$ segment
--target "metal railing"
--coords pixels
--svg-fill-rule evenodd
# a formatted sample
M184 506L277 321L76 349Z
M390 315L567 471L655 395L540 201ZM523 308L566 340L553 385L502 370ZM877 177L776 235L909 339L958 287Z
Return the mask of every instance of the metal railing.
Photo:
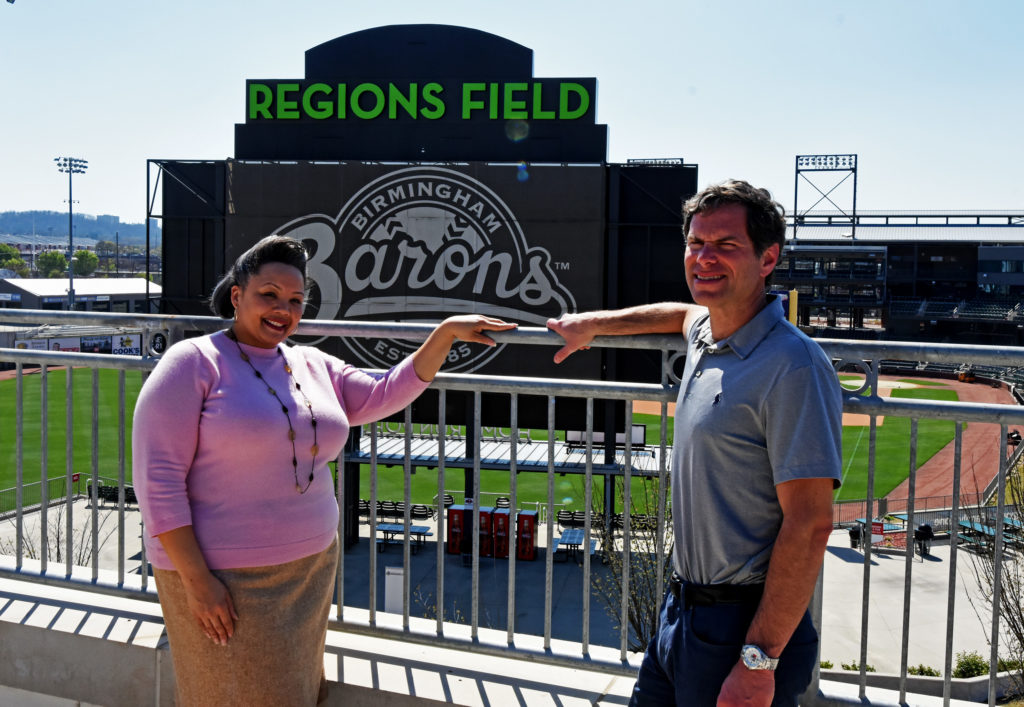
M138 577L126 578L126 417L131 414L126 398L126 375L137 372L144 374L155 366L156 358L0 349L0 362L15 363L15 421L0 432L16 439L15 523L18 543L14 558L0 558L0 575L153 600L143 554ZM445 519L441 512L436 529L436 626L426 633L411 627L410 569L412 542L408 531L402 542L404 577L400 628L377 615L377 552L367 553L368 618L346 616L345 562L339 563L337 613L332 622L347 631L395 637L410 641L577 667L583 664L622 674L635 672L627 648L629 632L630 557L634 536L629 513L624 512L620 540L608 550L622 554L620 627L617 656L603 651L590 638L591 578L598 569L583 551L580 641L552 644L553 553L544 553L543 643L538 647L522 641L512 618L506 621L503 641L481 634L480 596L489 590L481 582L480 514L473 514L469 638L452 630L444 611ZM472 477L476 508L480 506L481 395L488 392L507 395L511 423L507 436L510 507L518 508L518 455L523 447L518 422L520 397L541 396L547 400L547 439L528 443L547 446L547 514L554 519L556 464L555 406L559 397L585 399L584 508L594 508L594 464L600 452L593 443L595 401L624 401L627 421L632 421L633 400L660 402L661 429L658 480L656 560L659 567L666 554L667 477L667 406L677 395L674 371L682 355L683 338L676 336L598 338L593 346L661 350L663 366L661 383L627 383L453 374L438 374L433 387L439 390L438 429L445 429L445 395L452 390L472 395L474 414ZM968 363L1016 369L1024 365L1024 352L1008 348L909 343L820 340L838 370L852 367L866 374L862 389L844 394L844 410L869 416L868 490L864 508L874 508L876 416L911 418L907 545L912 547L915 522L917 420L930 418L955 421L955 458L949 511L953 528L962 513L960 473L963 424L971 421L1001 424L1002 444L994 504L998 518L1006 508L1006 434L1009 425L1024 425L1024 408L1008 405L939 402L879 397L878 378L881 360ZM63 474L68 544L63 572L47 566L46 518L41 519L42 555L37 566L24 563L22 541L28 504L26 490L35 480L24 466L25 386L29 366L40 366L41 406L39 482L48 489L54 480L47 457L50 404L46 391L51 366L64 367L66 460ZM131 326L143 331L144 351L150 354L159 333L171 344L190 331L210 332L225 326L219 318L0 310L0 323L69 323ZM117 467L118 554L116 583L100 578L97 535L98 489L101 450L104 468ZM93 538L91 578L82 578L72 566L71 534L75 496L71 480L76 473L89 481ZM301 324L299 334L424 340L432 326L308 321ZM75 467L71 431L75 427L72 379L84 373L75 368L89 369L92 377L91 462L87 471ZM98 422L99 370L117 370L116 412L118 448L100 450ZM864 548L860 648L860 698L865 700L871 564L871 547ZM951 544L944 694L949 701L957 553L956 543ZM906 699L912 553L907 553L899 699ZM526 328L493 336L499 343L561 346L561 338L542 329ZM621 454L622 508L630 510L634 449L627 429ZM509 537L507 617L516 617L516 534ZM367 443L370 457L370 508L376 509L378 426L370 426ZM995 700L995 668L999 647L999 596L993 597L990 704ZM436 435L437 490L446 489L446 435ZM410 527L412 461L407 453L404 464L405 528ZM1004 530L998 525L994 547L997 568L1004 557ZM342 508L346 505L343 458L339 458L337 491ZM413 444L411 411L405 411L405 448ZM582 529L587 542L598 533L588 512ZM553 547L554 522L541 529L545 547ZM371 544L377 520L373 509L369 519ZM657 593L665 591L659 576Z

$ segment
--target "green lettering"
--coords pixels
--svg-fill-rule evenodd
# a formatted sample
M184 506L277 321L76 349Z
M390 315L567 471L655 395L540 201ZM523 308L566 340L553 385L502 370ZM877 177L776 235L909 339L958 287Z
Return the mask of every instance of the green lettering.
M400 89L392 83L389 83L388 90L389 99L388 104L388 115L389 119L395 119L397 116L397 109L399 105L404 109L408 115L415 119L417 116L417 102L418 84L409 84L408 88L409 92L408 96L402 94Z
M326 97L330 96L332 90L331 87L323 83L315 83L306 88L302 95L302 105L303 111L306 115L315 119L323 119L330 118L333 112L333 106L331 100L321 100L314 102L313 97L317 94L322 94Z
M431 108L422 108L420 113L424 118L431 119L437 119L443 117L445 110L445 106L439 94L443 92L443 87L434 81L425 85L422 92L423 101L433 107Z
M532 113L533 119L553 119L557 116L555 110L543 110L542 106L543 90L543 84L539 82L533 83L533 90Z
M499 83L489 83L489 115L490 119L498 119L499 101Z
M299 83L280 83L276 85L277 119L297 119L301 116L298 110L298 100L288 100L287 95L296 93L299 89Z
M463 83L462 110L462 119L469 119L472 110L481 109L485 107L485 102L478 100L473 100L473 93L485 90L486 85L482 83Z
M352 90L350 99L352 111L354 115L362 119L372 119L378 117L384 110L386 102L383 90L375 84L369 83L364 83L357 86ZM375 104L372 109L368 110L364 109L361 104L361 96L368 93L372 94L375 100Z
M582 116L588 111L590 102L590 96L586 89L581 85L577 83L570 82L560 84L559 99L559 119L568 120L573 120ZM578 105L576 109L569 109L569 98L570 94L575 94L578 98Z
M512 97L514 93L527 91L529 86L525 83L508 83L504 85L504 119L507 120L528 118L525 99L517 100Z
M258 118L267 119L272 119L270 108L273 102L273 94L270 88L266 84L260 83L251 83L249 86L249 103L248 120L254 120Z
M339 119L345 119L347 116L347 84L343 83L337 85L336 102L337 109L336 117Z

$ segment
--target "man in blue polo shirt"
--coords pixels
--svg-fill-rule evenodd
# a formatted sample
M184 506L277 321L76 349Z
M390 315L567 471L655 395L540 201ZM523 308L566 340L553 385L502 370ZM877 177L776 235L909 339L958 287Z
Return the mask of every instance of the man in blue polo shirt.
M647 648L631 701L632 705L793 705L809 684L817 654L817 636L807 609L832 527L831 498L841 474L841 393L832 365L818 345L784 319L781 303L765 290L785 242L784 209L765 191L740 180L710 186L684 203L685 278L695 304L661 303L614 311L568 314L547 324L567 342L554 356L558 363L599 335L682 332L689 344L676 411L671 476L674 574L661 611L658 631Z

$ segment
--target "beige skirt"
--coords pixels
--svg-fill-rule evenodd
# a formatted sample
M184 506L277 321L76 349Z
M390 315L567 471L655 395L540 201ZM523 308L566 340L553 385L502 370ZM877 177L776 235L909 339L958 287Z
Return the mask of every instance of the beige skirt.
M175 673L177 707L224 705L311 707L317 703L323 677L323 655L329 614L338 561L338 543L336 538L328 549L318 554L280 565L212 571L229 589L238 616L233 635L226 646L216 645L201 629L189 610L182 582L175 571L153 569L168 635Z

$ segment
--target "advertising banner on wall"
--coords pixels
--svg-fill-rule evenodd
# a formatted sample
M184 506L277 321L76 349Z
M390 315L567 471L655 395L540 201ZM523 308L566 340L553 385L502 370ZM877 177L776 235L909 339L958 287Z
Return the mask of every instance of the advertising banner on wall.
M83 336L81 339L81 351L88 353L97 353L110 354L112 351L112 336Z
M81 350L81 341L80 337L57 337L47 339L49 350L54 351L77 352Z
M112 353L116 355L131 355L142 356L141 342L142 338L140 333L136 332L131 332L124 334L119 334L112 337Z
M312 285L306 316L330 320L436 322L454 314L483 313L527 326L544 326L547 319L568 312L601 308L604 294L604 170L598 165L580 166L472 163L452 165L333 163L248 163L228 161L230 209L226 218L227 257L230 261L262 237L275 233L301 239L311 251L309 270ZM551 360L554 348L514 349L457 343L444 370L509 375L599 377L597 357L573 357L556 369ZM311 341L357 365L387 369L419 346L415 341L348 339L341 342Z
M15 348L25 350L47 350L47 339L29 339L25 340L15 340Z

